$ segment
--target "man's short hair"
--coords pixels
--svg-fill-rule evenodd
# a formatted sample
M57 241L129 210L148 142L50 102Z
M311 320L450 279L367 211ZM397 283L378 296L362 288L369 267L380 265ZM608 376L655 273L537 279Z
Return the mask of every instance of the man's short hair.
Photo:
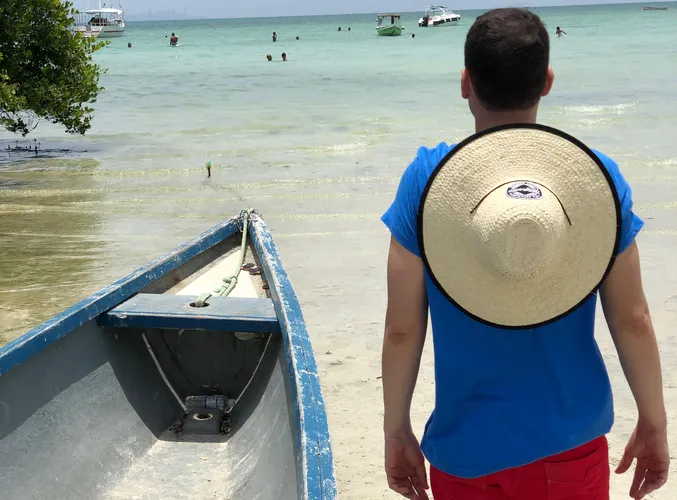
M502 110L527 109L537 104L545 88L550 48L548 32L539 17L526 9L510 8L502 8L489 11L477 18L467 34L465 46L465 66L470 76L473 88L480 103L485 108L493 111Z

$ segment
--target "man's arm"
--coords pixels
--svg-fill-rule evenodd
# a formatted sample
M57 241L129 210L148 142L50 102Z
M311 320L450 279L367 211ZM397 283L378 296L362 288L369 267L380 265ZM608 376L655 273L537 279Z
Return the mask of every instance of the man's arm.
M418 374L421 356L427 329L428 308L424 275L424 266L422 260L399 244L392 236L388 261L388 297L382 358L382 369L385 413L384 418L384 430L387 436L411 431L410 416L410 406Z
M610 273L600 288L603 310L625 375L636 402L641 422L658 429L666 426L666 414L664 405L660 357L647 302L644 294L641 277L639 253L637 245L634 241L616 260Z
M638 423L625 449L624 454L616 470L620 474L625 473L636 459L635 473L629 494L632 498L639 500L662 486L668 479L670 460L667 438L667 420L663 397L662 378L659 352L646 299L642 288L639 253L635 241L617 258L609 275L601 287L601 299L608 325L616 347L623 370L636 402L639 415Z

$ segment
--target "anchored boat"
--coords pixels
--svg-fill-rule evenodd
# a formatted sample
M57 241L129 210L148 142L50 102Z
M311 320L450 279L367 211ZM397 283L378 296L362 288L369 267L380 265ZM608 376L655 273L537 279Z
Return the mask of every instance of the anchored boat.
M1 348L0 355L0 487L3 498L131 499L158 500L181 498L333 500L338 496L325 407L312 348L300 306L267 227L258 213L247 210L130 274Z
M97 9L90 9L83 12L78 12L75 17L75 23L72 29L73 33L79 33L86 37L111 38L123 37L126 25L123 11L121 5L119 9L108 7L99 0Z
M446 7L438 5L430 5L425 11L424 15L418 22L419 27L426 27L449 26L458 24L461 19L460 15L453 12Z
M400 36L404 29L401 24L401 14L393 14L387 13L385 14L381 14L377 16L377 28L378 35L383 36ZM387 24L387 20L390 20L390 24ZM384 20L386 23L384 25Z

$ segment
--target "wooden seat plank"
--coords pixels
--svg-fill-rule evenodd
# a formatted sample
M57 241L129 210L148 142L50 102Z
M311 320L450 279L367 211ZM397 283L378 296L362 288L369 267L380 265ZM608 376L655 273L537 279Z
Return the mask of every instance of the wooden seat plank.
M210 305L201 309L190 306L198 297L140 293L98 317L97 321L99 325L112 327L153 328L263 333L280 333L280 327L271 298L212 297L206 302Z

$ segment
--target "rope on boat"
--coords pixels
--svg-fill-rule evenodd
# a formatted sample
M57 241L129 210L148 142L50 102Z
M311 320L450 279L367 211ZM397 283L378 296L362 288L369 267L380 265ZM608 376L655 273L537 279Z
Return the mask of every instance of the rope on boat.
M241 230L242 232L242 236L240 254L240 262L234 275L223 278L223 285L211 293L204 293L197 298L194 303L194 307L205 307L208 305L206 301L214 295L223 297L224 296L228 296L236 286L240 272L246 256L247 239L248 229L248 224L252 210L242 210L239 217L242 224Z
M149 353L155 365L165 384L175 398L178 403L182 408L185 413L188 409L175 390L169 381L156 356L147 338L145 333L143 333L142 338Z

